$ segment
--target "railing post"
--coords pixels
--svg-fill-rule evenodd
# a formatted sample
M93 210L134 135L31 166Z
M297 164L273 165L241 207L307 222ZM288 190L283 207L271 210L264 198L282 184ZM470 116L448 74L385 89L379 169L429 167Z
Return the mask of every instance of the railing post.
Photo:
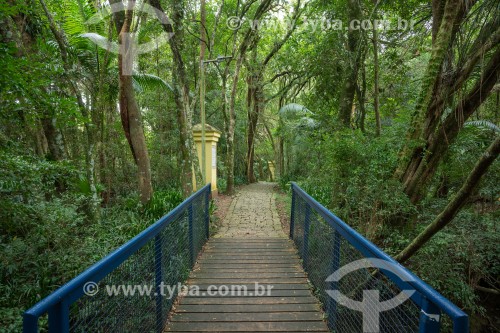
M305 211L304 224L303 246L302 252L303 266L305 271L307 272L308 270L308 247L309 249L308 243L309 239L310 219L310 215L311 209L310 205L306 203Z
M291 184L292 197L291 210L290 225L289 236L293 241L294 233L295 215L296 195L294 190L294 186L295 185Z
M191 202L188 207L188 237L189 245L190 263L192 268L194 265L195 260L194 253L194 236L193 215L193 205Z
M156 329L157 333L161 333L163 330L163 311L162 300L164 295L161 295L161 291L162 287L161 286L163 282L162 271L163 254L162 251L162 236L160 232L155 238L155 271L156 293Z
M24 312L23 317L23 333L38 333L38 317L32 315Z
M333 246L331 255L332 257L330 275L337 271L340 267L340 261L341 235L336 229L334 232ZM327 305L327 323L330 330L335 331L337 315L337 304L335 300L328 294ZM331 281L329 285L329 290L339 290L339 285L338 281Z
M209 184L205 198L205 221L206 237L207 241L210 237L210 231L209 227L210 221L210 202L209 202L211 191L211 184Z
M441 310L435 305L428 300L424 299L420 314L419 327L419 333L440 333L440 328Z
M48 311L48 321L49 333L65 333L69 332L69 306L64 299L58 303Z

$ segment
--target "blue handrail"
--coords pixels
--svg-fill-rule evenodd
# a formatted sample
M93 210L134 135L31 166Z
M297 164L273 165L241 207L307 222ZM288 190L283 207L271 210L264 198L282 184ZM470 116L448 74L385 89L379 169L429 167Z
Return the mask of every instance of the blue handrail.
M429 317L438 318L441 310L445 313L452 319L454 333L469 333L469 320L467 314L450 301L404 267L375 245L363 237L356 231L315 200L295 183L293 181L291 185L292 191L292 209L290 229L290 238L294 241L294 227L297 217L296 209L299 199L305 203L304 236L300 236L308 238L309 230L309 215L312 208L333 230L350 243L353 247L367 258L375 258L383 260L391 264L391 271L387 270L381 269L382 273L402 290L415 290L416 292L411 296L411 300L420 307L421 311L420 322L421 332L431 332L429 327L433 326L432 332L440 332L439 331L439 325L432 325L432 323L428 326L422 325L422 321L426 321ZM307 246L308 240L302 238L302 246ZM307 263L304 259L304 267L307 271ZM338 261L338 258L333 258L332 261ZM401 279L402 276L410 278ZM306 254L307 250L302 253Z
M211 192L211 185L208 184L190 197L159 220L126 243L114 251L73 279L39 302L23 314L23 333L33 333L38 332L38 322L40 317L48 312L49 316L49 332L69 332L69 306L81 298L84 294L84 287L87 282L99 282L110 273L123 263L132 255L145 246L149 241L153 240L170 224L180 215L187 211L190 211L190 218L192 218L192 206L194 201L203 199L204 210L203 223L206 229L203 236L208 237L208 224L209 218L208 199ZM190 253L191 258L195 258L197 253ZM190 243L190 250L193 251L194 247ZM192 235L189 235L190 241L192 241ZM192 228L190 225L190 230L192 233Z

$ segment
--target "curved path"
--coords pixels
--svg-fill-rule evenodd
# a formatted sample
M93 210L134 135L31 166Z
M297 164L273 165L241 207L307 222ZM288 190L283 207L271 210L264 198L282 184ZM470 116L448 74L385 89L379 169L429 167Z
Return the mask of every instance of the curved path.
M209 241L190 276L188 283L194 290L199 289L198 294L182 297L165 331L173 332L328 332L317 299L313 297L307 283L307 279L295 249L282 230L275 204L272 188L275 184L262 182L243 187L240 192L233 200L219 233Z

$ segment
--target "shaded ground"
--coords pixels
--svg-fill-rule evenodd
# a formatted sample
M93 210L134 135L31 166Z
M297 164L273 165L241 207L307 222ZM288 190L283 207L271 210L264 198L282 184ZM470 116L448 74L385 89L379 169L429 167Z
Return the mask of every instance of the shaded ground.
M273 189L275 197L275 202L278 213L282 228L285 234L289 236L290 224L291 199L289 194L283 191L279 186L280 185L275 185Z
M222 238L233 237L285 237L281 227L279 216L276 208L273 188L275 183L259 182L242 187L240 191L233 199L221 226L214 237Z
M228 210L235 195L230 196L223 194L219 193L216 197L213 198L215 209L211 216L211 233L212 235L218 232L227 214Z

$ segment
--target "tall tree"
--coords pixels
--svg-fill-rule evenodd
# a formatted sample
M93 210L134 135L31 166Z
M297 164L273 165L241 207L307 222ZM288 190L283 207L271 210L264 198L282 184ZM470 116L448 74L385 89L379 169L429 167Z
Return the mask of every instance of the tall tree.
M458 192L451 200L445 208L426 229L419 234L408 246L395 257L395 259L401 262L405 262L421 248L437 233L449 224L460 210L467 202L474 190L478 185L482 177L500 154L500 137L497 137L478 161L468 176L466 180Z
M354 96L355 94L361 60L361 54L360 50L361 46L361 29L357 29L351 24L355 22L360 22L362 15L360 0L348 0L347 7L347 16L349 24L347 37L347 43L346 48L348 53L347 66L345 69L345 75L340 97L339 115L339 119L345 127L351 127L351 119Z
M142 115L135 95L131 73L129 72L132 59L127 57L133 57L133 49L132 41L128 37L132 31L132 24L134 13L135 2L128 1L126 7L123 7L124 11L115 12L113 16L116 29L119 35L120 52L118 56L119 76L119 102L122 125L133 156L138 169L138 182L141 202L144 204L148 203L153 193L151 178L151 169L148 151L142 123ZM122 0L111 0L111 4L119 4Z
M246 158L247 166L247 180L251 183L255 182L256 178L254 173L255 147L255 139L259 118L264 111L266 104L264 89L265 83L264 78L266 69L271 61L280 51L293 34L298 25L297 22L304 11L300 0L298 0L295 5L288 29L285 35L273 44L273 46L264 57L263 60L259 60L258 54L260 38L257 30L253 38L251 47L252 53L250 61L247 64L247 114L248 118L247 127L247 154Z
M191 91L185 61L182 54L184 49L185 37L184 17L185 9L185 5L184 0L174 0L172 3L172 22L167 23L163 21L162 26L164 31L170 34L169 45L172 53L174 66L172 71L174 82L174 97L176 105L176 111L179 128L179 147L181 155L180 165L181 171L181 181L185 197L189 196L193 190L193 169L195 174L196 182L202 184L201 170L194 142L192 130L193 107L192 106ZM150 0L151 5L163 13L163 8L159 0Z
M236 103L239 79L245 56L252 42L255 30L250 27L247 28L239 45L235 42L238 35L234 34L235 41L233 51L233 56L236 60L235 68L232 80L231 91L229 100L229 104L227 134L227 173L227 193L233 193L234 189L234 167L235 151L234 142L236 123ZM271 5L272 1L268 0L264 0L258 6L253 17L253 22L258 22L269 9ZM242 19L253 3L253 1L246 6L244 6L240 14L238 7L236 14Z
M431 56L422 81L422 86L404 148L401 152L399 166L395 174L403 184L405 192L413 203L418 203L424 196L431 180L448 148L454 141L463 125L489 96L500 75L500 19L498 15L491 15L486 23L478 28L479 32L471 42L471 36L456 37L461 33L460 28L465 24L474 24L472 8L476 1L447 0L437 1L433 1L433 46ZM462 40L466 40L465 46L458 52L459 44ZM454 61L456 49L459 58ZM448 107L452 112L445 112Z

